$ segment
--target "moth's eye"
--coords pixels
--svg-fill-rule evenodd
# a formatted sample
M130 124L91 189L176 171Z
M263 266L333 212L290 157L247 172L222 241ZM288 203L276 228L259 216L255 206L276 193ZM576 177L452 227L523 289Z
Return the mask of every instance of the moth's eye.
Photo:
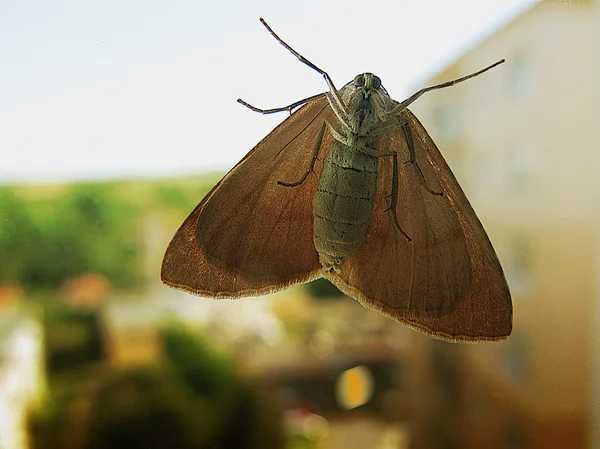
M359 87L365 86L364 85L364 81L365 83L364 77L362 74L361 75L357 75L354 80L354 84Z
M375 76L373 76L371 84L374 90L375 89L379 89L381 86L381 81L379 77Z

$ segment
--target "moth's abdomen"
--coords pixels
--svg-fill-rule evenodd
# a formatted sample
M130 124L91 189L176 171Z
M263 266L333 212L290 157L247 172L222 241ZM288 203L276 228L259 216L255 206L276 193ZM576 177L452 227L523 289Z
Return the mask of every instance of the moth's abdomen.
M372 215L377 187L377 159L359 152L350 147L334 142L324 161L313 203L314 217L314 243L322 265L326 269L339 267L356 253L366 233Z

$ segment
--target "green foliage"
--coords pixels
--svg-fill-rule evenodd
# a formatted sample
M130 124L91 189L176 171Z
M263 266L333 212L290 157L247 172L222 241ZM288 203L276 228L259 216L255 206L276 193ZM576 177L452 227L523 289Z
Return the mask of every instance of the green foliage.
M216 352L213 348L200 338L193 335L182 327L173 326L165 329L162 337L165 353L172 364L174 369L183 380L197 395L217 397L232 386L234 382L234 362L221 353Z
M73 185L52 195L44 194L35 195L35 191L0 189L0 250L3 255L0 268L0 282L17 282L27 287L44 288L57 288L68 278L90 272L104 274L117 286L130 287L140 280L140 272L136 269L140 264L140 251L138 209L135 205L121 199L114 185L86 185Z
M316 299L322 299L320 298L329 299L339 297L345 297L345 295L334 285L326 279L318 279L307 284L306 287L309 291L312 297Z
M32 421L33 449L119 449L123 448L184 449L248 449L263 448L282 449L285 443L280 412L273 404L273 399L253 380L240 375L233 360L213 349L208 343L182 328L170 327L162 333L166 362L159 366L104 372L97 370L95 375L75 379L71 376L65 381L50 388L54 395L47 407Z
M236 373L235 366L231 359L213 349L203 340L180 327L171 327L164 330L163 337L166 354L175 370L181 377L186 385L198 395L211 402L213 409L220 412L215 414L214 428L216 432L212 440L212 447L222 449L250 449L266 447L275 448L283 447L284 438L281 417L272 402L273 398L266 394L257 383Z
M100 386L93 409L93 415L86 440L81 449L94 449L165 448L190 449L208 447L214 431L211 427L212 411L209 403L195 399L185 385L174 381L167 371L156 369L138 369L113 375Z
M286 449L317 449L321 448L320 440L303 435L291 435L288 440L286 447Z
M4 188L0 190L0 252L2 256L0 260L0 281L21 281L24 274L29 267L32 256L36 248L35 242L40 240L37 230L34 225L31 215L24 201L17 197L12 190Z
M144 243L145 220L148 215L156 214L169 217L176 216L173 222L179 222L207 192L215 179L211 177L179 181L102 183L75 184L66 186L4 187L0 188L0 283L15 282L27 288L40 289L58 288L69 278L88 273L104 274L116 288L127 289L139 287L144 280Z

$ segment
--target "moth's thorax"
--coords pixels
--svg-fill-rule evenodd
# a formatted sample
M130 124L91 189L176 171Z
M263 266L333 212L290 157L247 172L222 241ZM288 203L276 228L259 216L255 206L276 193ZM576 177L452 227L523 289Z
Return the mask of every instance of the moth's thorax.
M386 113L392 101L381 85L379 80L376 76L377 84L372 81L374 75L366 73L357 76L353 82L345 86L340 90L340 94L348 112L348 121L353 134L356 136L364 136L369 135L371 131L379 126L387 117ZM356 82L362 78L362 83Z

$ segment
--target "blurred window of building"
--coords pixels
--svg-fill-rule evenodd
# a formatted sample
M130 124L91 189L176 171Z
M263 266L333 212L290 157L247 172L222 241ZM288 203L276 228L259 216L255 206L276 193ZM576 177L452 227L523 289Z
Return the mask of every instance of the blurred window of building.
M506 277L512 292L515 293L520 292L528 288L531 282L531 262L532 258L531 239L525 234L519 233L512 236L511 249L512 256L506 270Z
M466 175L464 181L459 179L469 198L480 192L490 192L494 185L495 179L498 179L498 169L492 162L490 155L484 152L472 152L465 159L465 169Z
M507 168L508 172L507 177L508 188L515 193L525 193L530 189L534 175L536 163L536 157L532 147L524 142L518 142L505 152L508 159Z
M509 425L506 444L506 449L525 449L530 447L527 443L526 434L522 427L522 423L510 420L509 421Z
M458 137L459 131L459 124L457 108L451 108L446 105L436 106L433 112L433 124L435 128L434 134L438 143L443 142L449 142L454 140Z
M506 72L506 91L513 96L524 96L529 95L532 91L533 85L531 77L531 67L526 51L521 49L515 51L511 57L507 58L508 69Z
M508 342L505 358L505 367L507 374L512 381L521 382L526 380L529 371L528 368L528 351L526 338L520 333L515 332L511 337Z

